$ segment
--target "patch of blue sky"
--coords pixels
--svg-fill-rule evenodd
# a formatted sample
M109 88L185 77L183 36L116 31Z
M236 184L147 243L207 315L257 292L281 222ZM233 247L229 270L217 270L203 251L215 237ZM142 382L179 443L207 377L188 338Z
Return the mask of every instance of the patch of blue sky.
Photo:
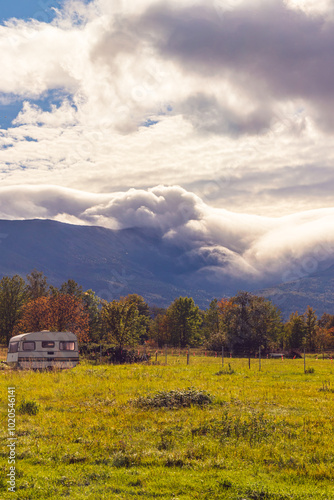
M63 0L10 0L12 1L3 2L0 11L0 21L2 25L7 20L11 18L15 18L27 20L32 18L42 22L51 22L54 18L56 14L54 9L60 9L64 3Z
M68 94L58 89L56 90L51 90L47 92L39 99L23 99L14 95L4 96L3 102L0 105L0 129L7 129L13 127L13 122L22 109L24 101L29 101L32 105L36 105L43 111L47 112L51 111L52 105L56 105L57 107L62 103L65 98L70 100L70 96ZM6 96L8 102L6 104Z
M22 101L12 101L14 102L10 102L7 104L0 104L0 128L3 129L7 129L11 127L12 126L12 122L17 116L21 110L22 108Z
M155 125L160 122L157 120L147 119L146 121L141 123L140 126L146 127L150 127Z
M27 20L30 19L35 19L41 22L50 23L55 18L56 14L55 9L61 10L66 0L10 0L12 1L2 2L0 13L0 24L2 24L9 19L14 18ZM81 0L87 4L93 0Z

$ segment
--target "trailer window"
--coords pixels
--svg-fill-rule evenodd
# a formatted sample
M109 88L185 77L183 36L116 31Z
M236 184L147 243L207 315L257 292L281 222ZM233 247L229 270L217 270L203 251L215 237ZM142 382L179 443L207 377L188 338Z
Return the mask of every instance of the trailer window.
M54 348L55 346L55 342L51 341L42 341L42 348Z
M9 348L8 352L10 353L14 353L18 352L18 350L19 342L12 342L9 344Z
M59 344L59 348L60 350L71 351L75 350L75 343L73 342L60 342Z
M28 342L23 342L23 350L26 351L31 351L35 350L35 342L33 342L29 341L31 342L26 341Z

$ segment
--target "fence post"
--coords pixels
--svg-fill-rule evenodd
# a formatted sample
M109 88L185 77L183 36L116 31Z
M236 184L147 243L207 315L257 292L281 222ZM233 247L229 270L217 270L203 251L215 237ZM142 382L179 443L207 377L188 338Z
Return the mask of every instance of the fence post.
M222 366L224 366L224 348L222 345Z
M155 355L156 353L155 359L156 357L156 361L157 363L158 355L158 350L156 350L156 351Z
M101 366L102 362L102 344L100 344L100 363L99 363Z
M261 347L259 347L259 371L261 371Z
M167 365L167 345L165 345L165 365Z
M304 373L306 373L306 359L305 350L305 346L304 348Z
M189 361L190 355L189 348L188 346L187 357L187 365L189 365Z
M249 356L248 360L249 370L251 367L251 362L250 353Z

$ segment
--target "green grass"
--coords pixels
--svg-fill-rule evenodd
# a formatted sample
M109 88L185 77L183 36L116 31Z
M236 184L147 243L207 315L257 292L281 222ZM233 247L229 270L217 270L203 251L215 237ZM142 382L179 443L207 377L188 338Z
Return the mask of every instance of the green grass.
M333 366L330 360L307 360L307 367L315 369L313 373L304 374L303 360L262 360L262 372L254 360L249 371L247 359L229 359L223 370L220 358L192 357L188 367L183 357L168 357L169 365L96 366L85 364L64 372L0 371L2 430L0 498L25 500L62 498L79 499L188 499L271 500L334 499ZM16 386L16 408L26 409L16 415L17 493L6 492L6 476L8 472L7 423L7 386ZM211 395L205 405L196 404L198 395ZM181 398L192 398L192 406L174 404ZM163 400L172 404L154 404Z

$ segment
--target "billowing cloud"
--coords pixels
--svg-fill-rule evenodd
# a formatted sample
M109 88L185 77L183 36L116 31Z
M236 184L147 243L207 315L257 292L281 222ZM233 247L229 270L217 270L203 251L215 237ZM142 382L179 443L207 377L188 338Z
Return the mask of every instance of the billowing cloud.
M19 188L0 188L0 218L8 218L10 213L14 219L29 218L46 218L79 224L98 225L113 229L136 228L154 233L164 244L173 246L181 250L180 265L192 265L197 272L206 274L213 281L224 279L253 280L254 284L267 284L295 279L309 274L332 264L332 255L334 247L334 235L332 229L334 209L313 210L279 218L262 217L232 212L226 210L213 208L204 203L200 198L178 186L167 187L158 186L148 190L137 190L108 194L92 194L69 189L42 186L35 188L23 186Z
M81 224L95 224L113 228L133 227L153 229L167 244L182 246L185 259L198 263L219 279L220 274L248 274L258 278L280 276L294 269L300 275L317 245L331 245L330 217L334 184L334 155L331 137L334 125L332 110L334 75L332 60L334 45L334 19L332 1L322 0L315 9L309 0L187 0L91 1L69 0L51 22L11 20L0 25L0 50L3 55L0 82L0 101L3 107L0 123L5 123L6 109L13 104L21 106L12 122L0 130L0 218L44 217ZM303 213L313 214L306 224ZM321 257L321 265L326 265L327 257Z
M291 99L299 101L319 123L323 127L332 129L334 124L328 103L333 101L334 72L331 63L334 46L334 19L319 16L311 17L301 10L291 10L282 2L275 0L242 4L219 18L214 6L172 8L168 3L151 7L143 16L139 25L153 37L159 53L169 60L177 62L184 72L215 80L216 84L214 90L210 84L204 86L207 94L191 101L191 105L186 107L190 120L195 110L204 115L204 126L210 111L209 129L213 130L210 121L216 122L216 113L230 122L231 131L241 129L253 133L268 127L277 106ZM220 83L229 82L231 89L227 96L220 90ZM229 128L218 127L219 131L229 132ZM225 105L230 101L230 107ZM239 121L236 116L239 112Z

